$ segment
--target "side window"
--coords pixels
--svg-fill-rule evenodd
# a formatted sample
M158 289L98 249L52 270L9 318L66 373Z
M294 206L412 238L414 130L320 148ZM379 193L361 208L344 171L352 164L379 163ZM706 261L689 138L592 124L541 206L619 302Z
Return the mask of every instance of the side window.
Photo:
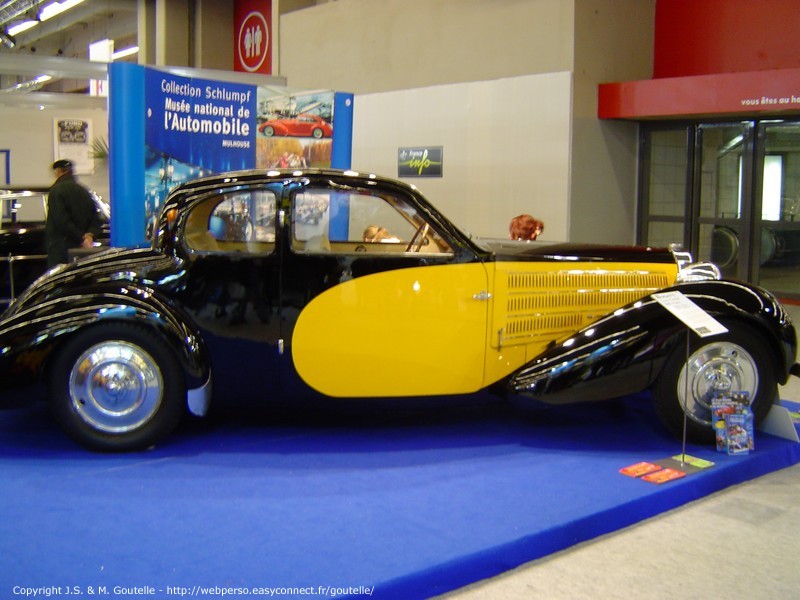
M240 190L210 197L196 205L187 219L185 229L185 243L191 251L203 253L223 253L230 252L254 254L265 254L273 251L275 242L276 198L272 191L264 189Z
M330 191L326 190L307 190L302 193L298 193L294 198L292 220L292 248L297 251L319 252L330 251L330 206L331 202Z
M44 222L46 218L46 194L39 192L7 192L9 193L0 195L0 205L2 208L2 222Z
M428 254L452 253L451 247L430 225L409 199L392 195L361 191L308 188L294 195L292 219L292 249L296 252L314 253L318 252L335 253L369 252L380 254L402 254L408 252Z

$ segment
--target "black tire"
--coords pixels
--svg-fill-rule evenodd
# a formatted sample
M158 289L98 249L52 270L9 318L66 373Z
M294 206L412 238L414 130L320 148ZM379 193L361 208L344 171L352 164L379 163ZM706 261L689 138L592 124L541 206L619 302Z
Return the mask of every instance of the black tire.
M684 420L684 399L687 383L684 378L685 368L689 364L688 399L686 406L686 424L687 440L698 443L712 443L715 438L711 420L711 400L716 392L735 391L748 391L755 422L759 423L767 414L777 395L777 381L771 353L762 335L751 326L741 323L726 323L727 333L702 339L689 332L691 347L687 350L685 339L677 345L668 359L653 388L653 396L656 412L667 428L678 437L682 437Z
M274 136L275 131L273 127L271 126L266 126L262 131L262 132L265 136L270 137Z
M313 138L318 139L320 139L325 136L323 130L319 128L316 128L312 130L312 134Z
M185 384L180 365L168 346L154 334L139 325L124 323L98 325L77 334L58 349L49 374L52 410L65 432L81 444L93 450L104 451L130 451L146 449L160 441L176 427L185 412Z

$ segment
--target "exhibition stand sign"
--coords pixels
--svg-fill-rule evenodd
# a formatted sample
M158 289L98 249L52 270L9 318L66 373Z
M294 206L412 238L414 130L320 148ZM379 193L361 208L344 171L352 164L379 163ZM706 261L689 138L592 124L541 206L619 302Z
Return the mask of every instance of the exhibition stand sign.
M112 215L111 242L113 246L133 246L147 243L159 211L169 193L182 182L216 173L256 168L299 168L322 167L350 168L353 95L323 89L310 91L271 85L259 85L194 77L159 69L119 63L110 65L109 143Z

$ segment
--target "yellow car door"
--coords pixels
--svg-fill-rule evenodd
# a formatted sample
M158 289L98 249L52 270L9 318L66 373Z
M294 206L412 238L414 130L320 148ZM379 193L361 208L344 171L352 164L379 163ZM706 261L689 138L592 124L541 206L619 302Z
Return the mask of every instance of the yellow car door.
M292 355L296 370L307 384L325 394L338 397L366 397L456 394L473 392L483 387L485 355L490 298L485 265L479 262L449 263L388 270L344 281L315 297L300 313L292 336Z

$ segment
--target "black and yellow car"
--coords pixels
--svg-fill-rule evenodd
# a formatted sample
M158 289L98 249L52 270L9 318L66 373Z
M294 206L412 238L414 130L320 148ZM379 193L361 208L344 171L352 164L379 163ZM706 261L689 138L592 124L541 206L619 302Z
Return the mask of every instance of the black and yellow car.
M39 382L47 385L47 396L64 429L85 446L105 451L146 448L170 433L185 412L204 415L212 402L247 401L264 405L299 398L408 398L469 394L489 387L513 398L556 403L610 399L651 388L658 413L671 431L680 432L686 411L690 436L713 440L709 402L715 394L735 391L748 392L757 421L765 416L776 396L777 386L797 370L795 328L779 302L766 290L739 282L721 281L713 265L691 263L687 254L668 249L475 240L440 214L413 186L374 175L333 170L235 172L192 181L175 189L161 210L151 249L113 249L51 271L31 285L0 317L0 375L3 389ZM727 333L699 338L651 296L658 291L679 291L728 329Z

